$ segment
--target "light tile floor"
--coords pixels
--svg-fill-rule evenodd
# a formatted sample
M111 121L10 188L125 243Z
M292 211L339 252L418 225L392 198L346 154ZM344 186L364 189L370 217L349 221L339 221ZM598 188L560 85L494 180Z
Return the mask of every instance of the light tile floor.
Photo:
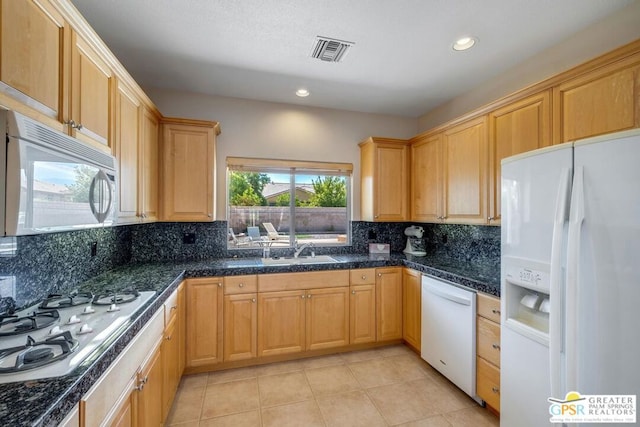
M183 377L167 421L167 425L185 427L209 427L228 426L236 427L337 426L341 427L364 426L463 427L487 427L499 425L499 420L457 388L404 345L387 347L302 360Z

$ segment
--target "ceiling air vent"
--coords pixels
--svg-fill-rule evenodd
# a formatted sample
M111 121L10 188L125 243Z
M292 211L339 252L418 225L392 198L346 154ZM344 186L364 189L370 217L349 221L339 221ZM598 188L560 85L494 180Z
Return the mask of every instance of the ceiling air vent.
M340 62L354 43L325 37L317 36L317 37L311 56L320 60L330 62Z

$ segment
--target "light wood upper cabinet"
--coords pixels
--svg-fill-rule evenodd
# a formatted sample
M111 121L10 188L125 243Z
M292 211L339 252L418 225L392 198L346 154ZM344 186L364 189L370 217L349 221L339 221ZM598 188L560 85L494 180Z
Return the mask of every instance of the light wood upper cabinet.
M442 218L448 223L487 224L487 180L488 170L487 153L487 116L482 116L444 130L443 136L444 208Z
M372 137L360 143L361 191L361 221L406 221L408 216L409 154L408 142L404 140Z
M222 332L223 318L223 287L222 278L198 278L186 280L186 367L195 367L214 364L222 361L222 354L223 336Z
M167 221L214 221L215 136L219 133L219 128L216 122L211 122L175 119L162 119L162 150L161 219Z
M108 146L111 139L111 132L113 97L115 77L113 72L104 59L97 54L90 44L83 39L78 33L72 31L71 36L72 43L71 48L71 95L69 113L68 117L63 117L64 121L69 123L70 134L82 140L101 143Z
M140 216L138 202L138 186L140 134L141 102L125 84L118 82L116 97L116 128L113 151L118 163L119 182L118 189L118 223L137 222Z
M402 307L402 267L376 268L376 303L377 341L383 341L403 338L403 331L402 324L403 320Z
M159 118L155 112L151 111L148 107L143 107L141 130L142 134L141 139L141 146L139 164L140 171L139 202L140 205L139 210L143 221L158 221L158 215L159 159L160 144L159 143Z
M411 198L411 217L412 221L429 222L438 222L442 216L443 206L442 137L441 133L421 139L416 139L411 146Z
M64 90L63 74L65 69L66 44L69 40L69 28L62 16L47 0L39 1L29 1L1 0L0 5L0 50L0 91L10 98L3 98L3 104L9 108L20 109L19 102L26 104L45 116L55 119L47 123L62 131L62 117ZM11 103L12 98L18 101Z
M403 289L403 339L416 350L420 351L421 347L421 273L417 271L405 268L402 275Z
M640 55L636 54L623 61L606 66L573 79L559 85L553 89L554 133L554 143L560 143L597 135L628 129L640 126Z
M501 160L507 157L540 148L551 144L551 96L549 90L533 95L493 111L489 113L489 205L489 222L493 225L500 225L501 199Z

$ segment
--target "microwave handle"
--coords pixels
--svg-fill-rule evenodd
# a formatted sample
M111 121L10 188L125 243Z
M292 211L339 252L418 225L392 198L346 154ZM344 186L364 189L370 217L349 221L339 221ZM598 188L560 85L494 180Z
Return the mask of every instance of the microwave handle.
M91 211L94 216L99 223L103 223L106 219L112 207L113 201L113 188L110 183L107 174L102 170L100 170L94 177L91 182L89 192L89 203ZM102 202L97 208L96 205L95 195L96 185L99 184L105 183L108 190L108 202L105 210L103 210Z

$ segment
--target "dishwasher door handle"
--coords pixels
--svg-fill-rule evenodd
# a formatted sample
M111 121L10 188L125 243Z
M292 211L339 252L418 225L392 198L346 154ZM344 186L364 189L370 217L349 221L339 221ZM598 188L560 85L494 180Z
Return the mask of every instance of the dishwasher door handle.
M447 292L438 288L431 286L427 285L423 287L425 291L432 294L451 301L458 304L463 305L471 305L471 299L461 296Z

